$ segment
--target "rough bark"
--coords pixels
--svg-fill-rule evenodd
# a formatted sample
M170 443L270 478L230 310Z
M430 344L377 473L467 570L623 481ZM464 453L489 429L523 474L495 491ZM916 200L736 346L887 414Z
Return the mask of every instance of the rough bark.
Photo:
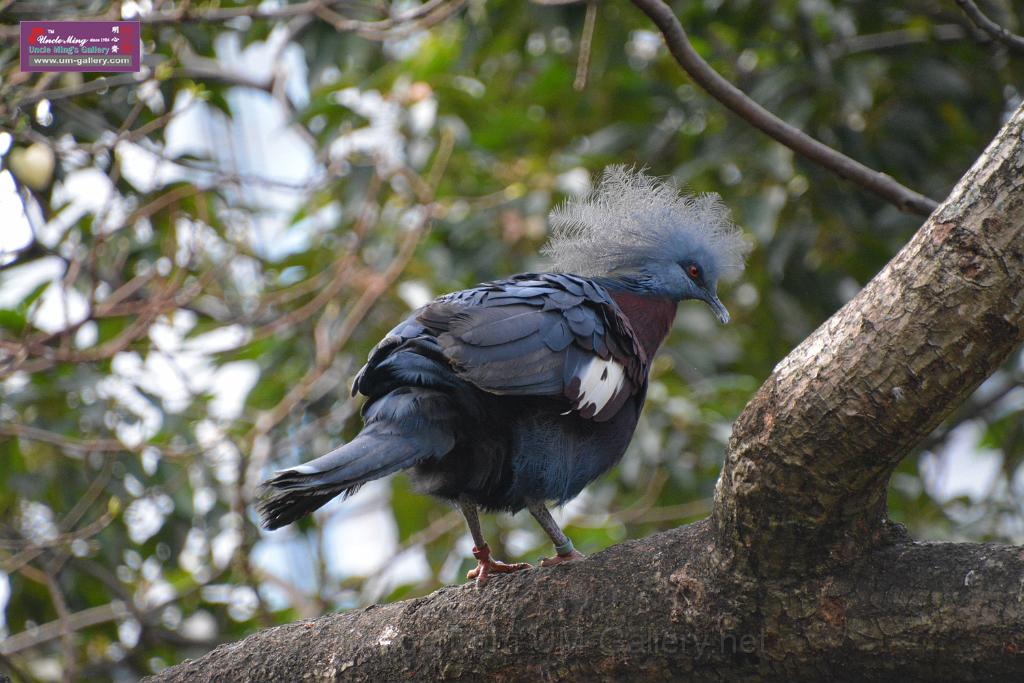
M885 498L889 475L898 461L1024 340L1024 110L1022 106L913 240L852 300L781 362L737 420L709 520L611 548L577 564L502 576L480 591L470 586L449 587L419 599L335 615L266 630L165 671L155 681L399 680L665 680L683 677L692 680L1020 680L1024 675L1024 550L995 544L917 544L885 519Z
M781 361L735 423L729 452L718 486L714 516L722 533L721 544L769 572L850 559L884 538L885 498L889 476L898 463L1018 347L1024 337L1024 153L1021 142L1022 118L1020 110L914 237L864 289Z

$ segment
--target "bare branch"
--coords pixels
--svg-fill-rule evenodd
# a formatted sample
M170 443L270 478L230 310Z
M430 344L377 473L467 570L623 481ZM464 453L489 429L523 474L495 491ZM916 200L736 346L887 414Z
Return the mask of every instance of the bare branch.
M253 339L260 339L292 327L316 313L322 311L327 303L336 297L352 275L357 254L362 245L371 220L376 215L377 199L381 184L380 176L375 173L372 177L363 208L350 234L354 237L346 251L335 260L330 279L324 285L318 286L318 291L309 301L253 331Z
M954 42L966 39L969 34L965 28L956 24L940 24L929 28L911 28L851 36L828 44L824 48L827 55L833 59L851 55L897 49L911 45L918 45L932 42Z
M278 6L261 4L232 8L196 8L187 3L172 11L146 15L143 19L143 24L156 26L167 24L190 23L220 23L241 18L256 20L282 20L297 17L316 16L333 25L337 30L356 33L371 40L383 40L401 37L409 30L421 30L446 18L463 7L467 0L429 0L418 6L382 20L368 21L352 19L338 14L336 10L358 6L349 0L308 0L303 2ZM396 28L402 29L402 33L391 33Z
M129 614L126 605L120 601L115 601L104 605L89 608L70 614L66 618L46 623L26 631L12 635L0 643L0 655L11 655L37 646L42 643L58 639L65 630L78 631L88 627L124 618Z
M973 0L955 0L961 9L976 26L997 41L1014 51L1024 53L1024 38L1011 32L994 21L984 14Z
M397 253L383 273L371 279L362 293L351 306L340 328L335 331L327 347L317 352L317 361L277 404L258 420L247 440L266 433L288 415L294 407L305 398L316 383L325 373L334 357L346 343L376 302L403 271L429 224L431 216L429 210L424 209L423 218L406 236Z
M395 18L376 22L366 22L350 19L339 14L324 4L314 10L314 14L323 21L332 25L336 30L344 32L354 32L369 40L380 40L399 39L439 23L464 7L467 0L430 0L422 5Z
M407 178L416 193L421 213L419 220L406 234L397 252L383 272L370 278L361 294L349 309L339 329L334 331L329 343L316 351L316 362L279 402L259 419L245 439L251 444L256 437L265 434L287 416L290 411L304 399L317 381L324 375L333 359L355 331L360 323L391 284L400 276L424 234L428 231L435 207L434 201L438 185L449 162L455 139L447 135L442 139L426 181L408 167L401 167L397 172ZM369 215L365 210L360 220L368 220Z
M67 602L56 576L46 572L45 579L45 584L58 617L63 663L62 680L66 683L72 683L77 676L78 664L70 619L71 615Z
M592 42L596 23L597 9L597 0L589 0L585 17L585 21L581 37L576 75L573 86L576 91L581 91L585 88L590 61Z
M274 6L262 4L233 7L195 8L189 3L182 3L175 11L155 12L142 17L142 24L150 26L186 23L223 23L239 19L249 19L259 21L277 21L298 18L316 17L332 25L336 30L355 33L366 39L379 41L397 39L428 28L439 23L463 8L469 0L429 0L418 6L381 20L371 21L353 19L338 13L339 9L359 7L349 0L308 0L304 2ZM13 38L18 36L18 26L0 26L0 38ZM75 20L100 19L104 16L85 17L75 16Z
M887 175L872 169L842 154L782 120L754 101L715 71L694 49L681 25L669 6L660 0L633 0L634 4L650 17L662 33L670 52L684 71L712 96L736 114L777 141L808 159L872 192L906 212L927 216L936 208L937 202L906 187Z
M73 541L92 537L104 530L115 519L115 513L112 506L108 505L108 509L97 519L78 530L61 534L51 540L32 543L9 558L0 560L0 571L10 574L16 571L20 571L37 557L45 550L49 548L66 546ZM67 528L67 524L78 511L72 510L61 525L62 528ZM4 545L9 545L11 541L4 541Z
M257 4L231 8L193 8L190 3L181 3L181 7L172 11L147 14L142 21L148 25L156 25L186 23L221 23L235 19L246 18L254 20L277 20L312 14L321 7L339 6L352 4L347 0L311 0L304 2L277 6L262 4Z
M31 93L17 100L14 106L19 107L45 99L51 101L59 99L70 98L118 86L141 83L144 79L137 73L125 73L112 76L103 76L86 81L80 84L48 90L43 90Z
M129 450L125 445L115 439L100 439L89 441L72 438L53 432L15 423L0 425L0 435L25 438L30 440L53 444L72 452L123 452Z

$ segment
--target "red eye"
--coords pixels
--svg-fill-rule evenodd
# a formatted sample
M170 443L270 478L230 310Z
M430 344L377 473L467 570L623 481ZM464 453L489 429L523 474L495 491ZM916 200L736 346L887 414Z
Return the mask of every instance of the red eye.
M690 265L687 270L689 276L693 279L697 279L699 275L699 268L695 265Z

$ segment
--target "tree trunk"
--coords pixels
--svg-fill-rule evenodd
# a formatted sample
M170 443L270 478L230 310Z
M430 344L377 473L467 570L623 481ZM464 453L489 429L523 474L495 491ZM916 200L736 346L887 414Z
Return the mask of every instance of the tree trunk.
M885 518L888 479L896 464L1024 340L1024 110L1022 106L909 244L852 300L795 349L777 367L738 418L708 520L607 549L579 563L497 577L483 591L467 585L444 588L423 598L271 628L169 669L153 679L163 681L506 680L809 680L1024 680L1024 549L990 544L916 543Z

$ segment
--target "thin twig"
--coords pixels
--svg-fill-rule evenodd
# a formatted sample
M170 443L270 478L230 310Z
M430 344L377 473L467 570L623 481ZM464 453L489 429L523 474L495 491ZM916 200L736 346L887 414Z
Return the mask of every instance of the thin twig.
M113 76L102 76L77 85L40 91L31 93L17 100L15 106L19 107L45 99L50 101L77 96L109 88L130 84L139 84L145 79L140 79L138 73L126 73Z
M79 530L61 535L50 541L44 541L28 547L0 562L0 571L9 574L20 570L49 547L59 547L67 544L72 541L81 539L90 538L103 531L115 518L114 512L109 508L99 518Z
M457 511L452 511L434 520L426 527L412 534L394 550L383 563L372 571L367 572L367 576L377 578L381 577L395 564L395 560L404 554L415 548L421 548L435 541L445 535L460 528L464 523L464 519L461 513ZM368 594L368 590L373 582L364 582L361 593L365 603Z
M938 205L936 201L907 188L886 174L874 170L824 144L782 120L754 101L715 71L694 49L681 25L670 7L660 0L633 0L634 4L654 22L662 33L672 55L686 73L712 96L739 116L777 141L808 159L872 192L905 211L928 216Z
M965 28L956 24L939 24L928 29L910 28L852 36L825 45L824 49L827 56L832 59L858 54L876 52L931 42L953 42L966 39L969 34Z
M187 6L172 12L150 14L144 18L144 24L153 25L188 22L218 23L242 17L258 20L288 19L293 17L314 16L332 25L339 31L352 32L371 40L384 40L400 38L411 32L424 29L441 21L465 6L467 0L430 0L415 8L378 21L366 21L351 19L337 13L334 8L339 8L351 3L334 0L308 0L307 2L271 7L261 4L235 8L194 9Z
M128 611L124 603L120 601L114 601L107 604L85 609L71 614L67 619L52 621L13 635L0 642L0 654L11 655L59 638L66 628L72 631L79 631L88 627L121 619L128 616Z
M417 226L408 233L401 245L399 251L384 272L372 279L362 294L352 306L341 326L335 333L328 348L323 352L316 355L321 359L329 359L326 363L322 361L314 365L291 389L282 400L256 422L254 435L261 435L266 433L288 415L295 406L304 399L313 386L329 368L329 360L337 354L378 299L402 272L429 223L431 216L430 207L423 207L423 218Z
M342 3L319 0L311 0L306 2L277 6L267 5L263 3L234 8L192 8L186 3L178 9L169 12L153 13L143 17L143 24L148 25L191 23L220 23L240 18L248 18L254 20L263 20L284 19L311 14L319 7L337 5Z
M578 92L582 91L586 85L591 53L592 42L596 23L597 9L597 0L589 0L586 12L583 30L581 35L577 69L573 87Z
M56 576L47 572L45 585L51 597L51 601L58 616L63 664L62 679L63 683L72 683L75 679L78 666L76 651L70 620L71 613L68 608L67 601L60 587Z
M30 374L48 369L59 363L84 363L104 360L112 357L148 333L150 326L159 316L181 308L199 296L216 274L216 269L210 269L201 274L197 280L184 287L185 270L180 270L146 301L138 303L137 317L116 336L95 347L79 351L48 347L34 348L27 343L15 343L11 349L14 359L9 359L6 367L0 369L0 379L20 370ZM152 202L167 204L166 198L176 191L171 191ZM0 340L0 348L8 347L8 343ZM191 185L179 189L192 190ZM95 319L91 314L87 319ZM145 212L146 206L139 210ZM44 355L32 355L39 352Z
M24 438L33 441L52 444L60 447L64 450L83 452L123 452L131 450L122 443L114 439L98 439L88 441L64 436L58 433L12 422L0 425L0 435Z
M957 4L973 23L977 27L1005 46L1015 51L1024 53L1024 37L1014 34L985 15L972 0L956 0Z
M70 614L63 624L59 620L51 621L10 636L0 642L0 656L7 656L33 648L59 638L66 627L75 633L89 627L134 616L140 623L145 624L155 615L171 604L187 599L207 586L219 582L228 569L222 568L214 572L206 580L179 591L168 599L156 604L140 607L135 599L124 600L118 599L102 605L85 609Z
M312 388L328 369L331 361L337 354L378 299L403 271L420 240L427 230L433 215L436 188L421 180L416 185L422 185L426 195L418 194L422 216L415 226L407 233L392 261L384 271L371 278L359 298L353 303L339 329L335 331L328 346L316 353L316 362L279 402L259 418L245 440L251 444L256 438L265 434L287 416L296 405L304 399ZM450 155L450 148L444 144L438 151L430 177L438 182Z
M373 174L362 211L351 233L355 239L343 258L335 260L334 274L325 286L319 289L316 295L304 304L258 329L253 332L253 340L262 339L284 329L289 328L302 321L319 311L340 292L351 275L355 258L364 238L372 218L376 214L377 198L382 181L377 173Z

